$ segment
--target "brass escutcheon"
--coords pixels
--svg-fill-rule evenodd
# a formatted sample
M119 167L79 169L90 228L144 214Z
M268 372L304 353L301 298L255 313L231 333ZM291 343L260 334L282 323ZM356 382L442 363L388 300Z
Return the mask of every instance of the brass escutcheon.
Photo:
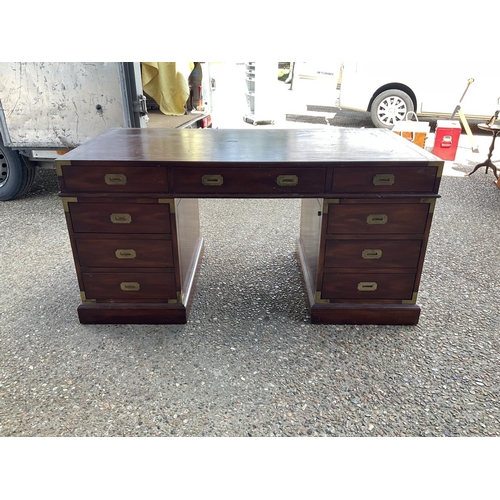
M139 291L140 289L140 284L137 282L121 282L120 285L121 290L124 291Z
M122 174L106 174L105 177L105 183L109 185L125 185L127 184L127 180L126 175Z
M377 290L377 283L375 282L359 282L357 287L358 291L373 291Z
M221 186L223 183L223 176L221 175L203 175L202 178L202 184L206 186Z
M362 258L365 259L380 259L382 256L382 250L378 249L364 249L362 253Z
M276 181L279 186L296 186L298 183L298 176L296 175L279 175L276 180Z
M131 215L129 214L125 214L111 213L110 218L111 222L115 224L126 224L131 223L132 219Z
M384 186L393 185L395 181L395 176L392 174L376 174L373 178L373 184L377 186Z
M136 251L132 249L119 249L115 251L115 256L119 259L131 259L136 258Z
M387 215L385 214L372 214L367 217L367 223L371 225L374 225L378 224L382 225L387 223L388 219Z

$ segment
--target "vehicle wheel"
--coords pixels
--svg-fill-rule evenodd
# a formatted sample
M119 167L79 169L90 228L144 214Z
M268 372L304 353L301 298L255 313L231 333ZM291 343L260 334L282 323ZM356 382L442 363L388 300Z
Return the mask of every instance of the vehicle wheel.
M32 186L36 173L36 168L28 166L23 160L17 151L13 151L3 145L0 139L0 201L6 201L14 199L26 193Z
M409 95L400 90L394 89L390 89L379 94L374 100L371 107L371 118L374 125L379 128L392 128L396 122L404 120L407 113L414 110L413 102Z

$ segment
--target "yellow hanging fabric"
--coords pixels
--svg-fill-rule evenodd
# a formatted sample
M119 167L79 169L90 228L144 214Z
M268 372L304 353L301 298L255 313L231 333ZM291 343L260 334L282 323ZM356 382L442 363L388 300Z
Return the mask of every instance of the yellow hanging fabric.
M143 90L157 102L162 113L169 115L185 115L185 104L189 94L187 79L190 69L189 63L163 62L141 62L141 69Z

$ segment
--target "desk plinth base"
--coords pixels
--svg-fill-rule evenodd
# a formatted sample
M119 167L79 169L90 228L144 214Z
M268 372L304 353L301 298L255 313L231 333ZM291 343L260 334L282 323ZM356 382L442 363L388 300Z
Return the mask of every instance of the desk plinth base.
M187 321L188 312L186 308L183 304L133 304L111 303L83 303L78 308L78 315L80 323L85 324L185 324Z
M420 314L420 307L416 305L402 305L396 304L392 305L354 304L331 303L329 304L314 304L311 308L311 323L316 324L354 324L359 325L363 324L370 325L417 325Z

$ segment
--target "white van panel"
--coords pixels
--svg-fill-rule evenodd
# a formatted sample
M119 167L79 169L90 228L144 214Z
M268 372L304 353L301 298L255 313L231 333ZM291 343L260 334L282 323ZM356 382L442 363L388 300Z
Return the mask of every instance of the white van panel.
M367 111L372 97L381 87L394 88L401 86L408 87L415 95L418 113L433 115L451 115L465 90L470 77L474 79L467 91L462 103L463 112L468 116L489 117L500 107L500 71L491 64L468 62L462 64L429 62L422 63L390 61L370 62L344 62L339 105L343 108Z

